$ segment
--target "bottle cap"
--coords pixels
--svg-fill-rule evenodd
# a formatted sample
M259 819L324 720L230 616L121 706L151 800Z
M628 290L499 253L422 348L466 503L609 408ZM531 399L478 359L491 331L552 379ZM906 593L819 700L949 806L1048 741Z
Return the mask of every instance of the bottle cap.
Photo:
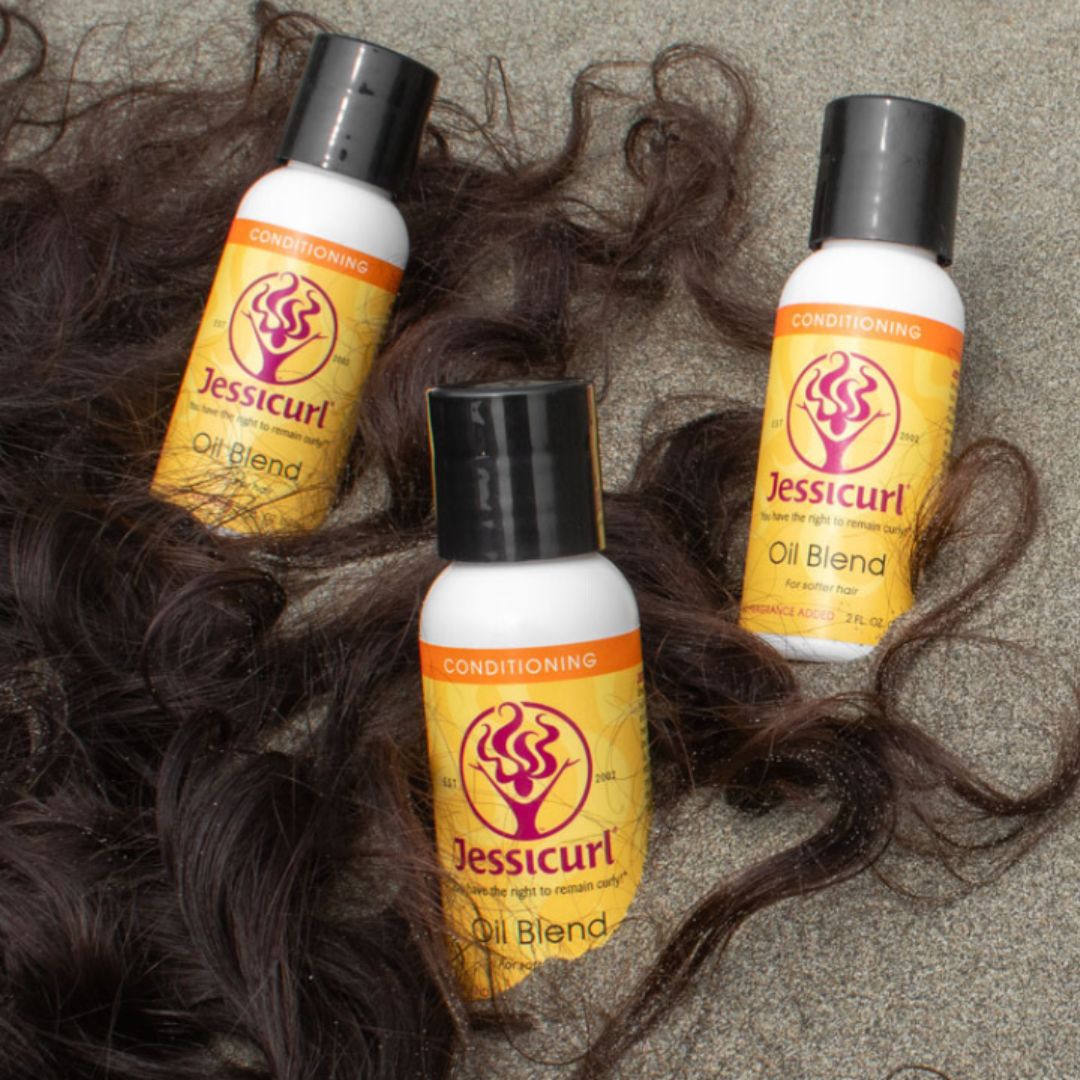
M444 558L473 562L511 562L594 553L604 545L593 387L581 379L538 381L516 380L435 388L428 391L429 432L431 440L439 554Z
M439 79L435 73L421 64L389 49L354 38L326 33L316 36L277 151L279 160L295 160L318 166L377 186L396 195L407 185L418 154L422 132Z
M901 97L864 95L835 99L826 107L809 247L817 249L825 239L853 238L890 241L931 250L943 266L951 262L965 121L958 114L936 105Z

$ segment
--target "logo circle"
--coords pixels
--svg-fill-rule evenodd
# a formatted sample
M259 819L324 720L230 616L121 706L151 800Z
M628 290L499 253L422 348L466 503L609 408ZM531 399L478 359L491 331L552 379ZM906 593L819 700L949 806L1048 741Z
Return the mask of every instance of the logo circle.
M859 472L874 465L887 455L898 437L901 417L900 398L894 383L881 365L864 354L833 350L815 357L798 375L788 400L786 425L789 444L801 462L816 471L834 475Z
M459 773L463 792L474 815L490 830L511 840L539 840L560 832L576 818L587 801L593 778L592 755L587 741L579 726L563 712L548 705L529 701L504 701L476 715L462 738L459 757Z
M275 385L290 385L306 381L321 371L333 353L338 331L336 310L327 292L314 279L289 271L282 271L259 276L247 286L234 306L229 322L229 345L234 358L241 368L254 379Z

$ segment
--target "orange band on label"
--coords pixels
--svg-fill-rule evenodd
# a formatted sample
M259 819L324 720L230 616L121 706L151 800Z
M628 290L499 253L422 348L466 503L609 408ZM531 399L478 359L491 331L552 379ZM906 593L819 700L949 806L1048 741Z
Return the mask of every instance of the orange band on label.
M824 335L886 341L914 346L960 362L964 338L960 331L946 324L922 317L875 308L852 307L823 304L786 305L777 311L774 337L798 334Z
M393 293L398 289L403 273L400 268L375 257L327 240L249 219L236 219L228 236L228 244L239 244L278 254L300 258L307 263L331 269Z
M570 678L607 674L629 668L641 662L640 635L636 632L589 642L543 648L485 650L448 648L421 642L422 674L426 677L447 682L474 684L506 684L520 681L541 682L561 681Z

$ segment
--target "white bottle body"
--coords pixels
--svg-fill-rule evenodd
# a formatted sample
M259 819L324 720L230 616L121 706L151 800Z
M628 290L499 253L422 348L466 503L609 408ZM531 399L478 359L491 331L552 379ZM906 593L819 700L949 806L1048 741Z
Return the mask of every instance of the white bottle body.
M208 525L224 533L272 533L316 529L330 510L353 432L360 391L385 324L409 250L406 224L387 192L370 184L295 160L259 178L242 197L210 292L162 447L153 486L160 495L189 509Z
M407 228L401 214L387 192L370 184L303 162L293 161L262 176L245 192L235 216L260 221L334 242L404 268L410 251Z
M454 563L435 581L424 603L419 630L437 851L446 877L443 890L444 916L463 994L472 999L485 999L514 986L550 958L570 960L606 943L627 914L643 874L650 822L651 788L637 604L627 581L600 553L560 558L499 564Z
M831 239L802 261L790 275L782 291L778 307L803 304L824 304L877 309L930 319L963 333L965 326L964 306L956 285L931 252L910 246L877 240ZM850 641L820 639L807 636L763 633L759 635L788 659L812 661L852 661L868 655L874 646Z
M433 645L471 649L543 647L609 638L638 629L639 616L632 590L620 572L603 556L597 553L556 559L500 563L451 563L436 579L424 600L420 623L420 640Z
M829 303L880 308L932 319L953 327L963 333L965 328L964 306L956 285L931 252L911 246L875 240L830 239L797 266L784 284L778 306L802 303Z

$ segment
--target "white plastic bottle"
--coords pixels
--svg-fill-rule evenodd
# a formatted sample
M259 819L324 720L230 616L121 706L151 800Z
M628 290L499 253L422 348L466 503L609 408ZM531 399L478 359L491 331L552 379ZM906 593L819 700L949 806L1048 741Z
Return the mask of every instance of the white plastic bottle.
M453 559L426 596L419 626L438 853L447 877L442 899L464 993L479 999L513 986L548 957L572 958L605 943L617 929L635 894L643 870L650 816L650 786L638 611L629 583L599 552L602 539L591 386L576 379L439 388L429 393L440 554Z
M910 558L915 518L940 473L950 448L964 331L964 305L949 274L964 127L961 117L938 106L896 97L858 96L832 101L826 111L811 237L812 254L795 269L782 290L778 311L750 528L740 622L793 660L854 660L869 653L893 619L911 607Z
M359 393L394 299L408 255L408 230L391 198L408 182L437 82L436 74L413 60L368 42L326 33L315 38L277 156L286 164L261 178L245 193L233 222L165 438L153 484L155 492L187 508L207 523L238 534L303 531L318 527L330 509L353 432Z

